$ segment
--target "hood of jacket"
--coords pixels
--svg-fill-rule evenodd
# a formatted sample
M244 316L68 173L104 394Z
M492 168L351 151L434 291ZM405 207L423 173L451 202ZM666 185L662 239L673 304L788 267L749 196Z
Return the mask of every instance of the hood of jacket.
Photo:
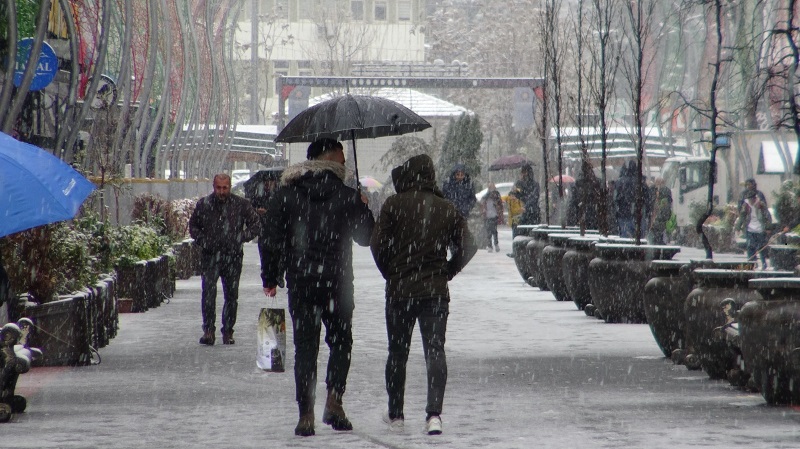
M313 200L318 200L330 198L340 187L346 178L346 170L345 166L334 161L318 160L307 160L288 167L284 172L281 178L280 186L292 186L301 190Z
M412 190L425 190L430 191L440 197L444 197L436 184L434 163L428 155L422 154L411 158L401 165L393 169L391 174L396 193L401 193Z

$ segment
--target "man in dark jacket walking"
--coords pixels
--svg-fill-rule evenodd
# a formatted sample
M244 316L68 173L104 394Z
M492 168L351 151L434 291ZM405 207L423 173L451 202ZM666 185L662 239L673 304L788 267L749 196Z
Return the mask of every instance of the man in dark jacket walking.
M465 218L469 218L470 212L476 204L477 200L471 179L463 164L459 163L454 166L448 181L443 182L442 191L444 197L455 205L458 212Z
M302 436L314 435L314 404L321 323L327 328L325 340L330 350L326 379L328 393L322 420L336 430L352 430L352 426L344 412L342 402L349 370L352 344L352 317L354 306L352 251L353 241L362 246L367 246L374 226L374 219L364 195L344 184L346 174L342 144L332 139L321 139L308 146L307 161L287 167L281 179L281 184L268 201L265 232L267 257L262 258L262 279L265 295L274 297L285 273L288 290L289 309L294 331L295 360L294 369L299 416L295 434Z
M389 345L389 353L385 369L386 387L389 398L388 411L383 418L395 432L403 429L404 423L404 396L407 362L414 325L419 320L427 371L426 433L433 435L442 433L441 415L447 376L447 367L444 347L449 305L448 281L461 271L478 250L468 228L466 218L456 212L454 204L445 199L436 186L433 160L428 155L417 155L392 171L392 179L397 193L387 199L382 207L370 247L377 266L386 281L386 322ZM447 259L448 247L452 252L451 259Z
M242 244L255 238L261 229L258 215L248 200L231 193L231 178L226 174L219 174L214 177L213 184L214 193L198 201L189 222L190 235L202 251L201 262L203 335L199 343L206 345L213 345L215 341L215 333L217 280L222 279L224 302L222 313L222 330L223 344L235 344L233 333L237 315L238 301L238 290L243 260Z

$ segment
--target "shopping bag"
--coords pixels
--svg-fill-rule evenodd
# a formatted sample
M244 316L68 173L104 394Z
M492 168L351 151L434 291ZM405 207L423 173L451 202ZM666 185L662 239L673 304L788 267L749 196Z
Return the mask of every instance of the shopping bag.
M262 308L258 319L257 340L257 366L261 369L267 371L280 372L284 372L284 363L286 351L286 335L285 310L281 308Z

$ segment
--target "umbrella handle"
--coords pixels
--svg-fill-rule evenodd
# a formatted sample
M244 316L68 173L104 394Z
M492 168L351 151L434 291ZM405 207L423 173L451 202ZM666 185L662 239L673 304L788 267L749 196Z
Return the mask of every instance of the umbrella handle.
M356 182L356 187L360 195L361 190L361 186L360 179L358 173L357 153L356 148L356 143L355 134L354 130L350 130L351 134L351 139L353 146L353 154L354 170L354 174Z

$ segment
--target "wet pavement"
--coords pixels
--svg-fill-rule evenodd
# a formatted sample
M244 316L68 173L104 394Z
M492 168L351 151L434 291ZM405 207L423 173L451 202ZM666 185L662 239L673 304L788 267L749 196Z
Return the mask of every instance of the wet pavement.
M425 373L420 339L416 330L408 370L404 433L390 434L380 418L387 405L383 382L386 344L383 311L383 283L367 248L355 248L356 302L352 364L344 404L355 430L337 433L320 422L325 394L324 371L328 351L322 342L317 396L317 435L305 439L292 434L297 418L292 370L291 328L287 329L289 359L285 373L263 372L256 367L256 325L260 308L286 304L285 289L279 292L278 300L267 300L261 291L256 244L246 244L235 345L210 347L200 346L200 277L179 281L173 299L145 313L121 315L118 336L99 352L101 364L82 367L41 367L21 376L17 392L28 398L28 410L0 426L0 448L179 448L183 447L348 448L466 448L709 447L800 448L800 413L795 408L768 406L759 393L749 393L665 360L646 324L608 324L587 316L571 302L560 302L523 282L505 249L511 249L510 229L501 228L502 252L479 251L468 267L450 284L452 298L447 337L449 376L443 414L444 433L439 436L424 435ZM676 258L703 258L703 251L685 248Z

